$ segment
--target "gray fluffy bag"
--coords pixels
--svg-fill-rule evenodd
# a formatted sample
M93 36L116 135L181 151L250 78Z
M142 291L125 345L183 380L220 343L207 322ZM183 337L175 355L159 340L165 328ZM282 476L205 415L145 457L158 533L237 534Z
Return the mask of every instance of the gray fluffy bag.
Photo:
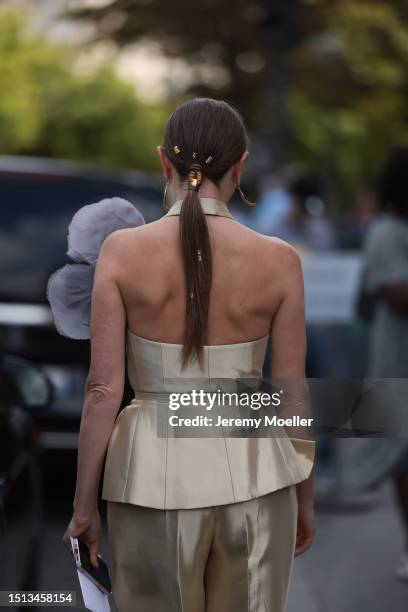
M60 334L72 339L81 340L90 339L90 324L91 302L94 273L97 260L103 241L111 233L119 229L137 227L145 223L143 216L128 200L118 197L104 199L95 203L83 206L74 215L68 227L68 241L67 255L72 261L53 272L47 282L47 298L50 305L55 325Z

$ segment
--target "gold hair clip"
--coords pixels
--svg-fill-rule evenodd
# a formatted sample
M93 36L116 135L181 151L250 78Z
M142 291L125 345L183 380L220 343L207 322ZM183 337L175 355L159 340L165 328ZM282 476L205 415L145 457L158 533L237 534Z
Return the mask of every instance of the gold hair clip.
M191 300L192 299L194 298L194 293L192 292L191 291L189 295Z
M202 253L201 249L198 249L197 252L198 261L201 262L202 262Z
M207 157L205 161L206 164L212 163L210 162L213 160L213 156L211 155Z
M174 145L173 148L173 150L177 156L181 151L181 149L176 145Z
M188 179L188 188L198 191L203 179L203 175L200 164L196 164L191 167L189 171L187 181Z

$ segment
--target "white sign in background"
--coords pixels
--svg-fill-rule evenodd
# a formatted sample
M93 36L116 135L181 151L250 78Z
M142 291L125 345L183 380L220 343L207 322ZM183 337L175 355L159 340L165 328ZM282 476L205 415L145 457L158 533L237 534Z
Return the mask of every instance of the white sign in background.
M355 318L355 305L360 283L362 259L358 252L348 253L336 252L316 254L302 254L302 264L305 288L306 319L308 323L334 323L349 322Z

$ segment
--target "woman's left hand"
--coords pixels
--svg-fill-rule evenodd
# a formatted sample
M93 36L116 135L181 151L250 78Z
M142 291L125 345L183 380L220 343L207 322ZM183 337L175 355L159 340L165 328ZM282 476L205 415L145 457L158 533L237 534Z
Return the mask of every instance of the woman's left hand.
M307 551L311 545L314 535L315 530L314 519L314 508L313 503L304 503L306 504L299 503L298 508L297 530L295 550L294 555L295 557L300 555Z
M63 537L63 541L71 551L71 546L70 537L80 538L88 547L90 552L90 561L94 567L98 567L98 556L100 548L101 532L101 522L99 512L96 510L90 517L80 516L74 513L72 518Z

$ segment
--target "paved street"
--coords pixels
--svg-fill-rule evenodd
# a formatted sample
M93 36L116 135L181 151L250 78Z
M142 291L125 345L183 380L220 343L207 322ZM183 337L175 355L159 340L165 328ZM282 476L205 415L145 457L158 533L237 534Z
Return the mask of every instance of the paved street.
M397 581L393 575L401 544L402 530L398 515L392 502L390 486L386 484L378 493L373 502L372 506L365 509L350 508L350 510L333 508L318 511L316 524L317 528L313 547L302 556L296 559L287 612L405 612L408 608L408 582Z
M390 486L386 483L365 506L360 503L350 504L341 498L337 503L320 507L317 512L317 529L313 547L295 561L287 612L405 612L408 608L408 584L396 580L393 575L395 564L398 558L402 535L402 529L392 501ZM57 501L52 509L48 504L47 530L44 545L44 558L51 561L42 565L40 576L42 589L69 589L78 590L75 572L70 563L61 541L62 532L69 517L70 502L69 495L73 484L71 480L62 487L53 482L47 483L57 494ZM79 598L76 610L82 610ZM106 541L101 552L106 555Z

